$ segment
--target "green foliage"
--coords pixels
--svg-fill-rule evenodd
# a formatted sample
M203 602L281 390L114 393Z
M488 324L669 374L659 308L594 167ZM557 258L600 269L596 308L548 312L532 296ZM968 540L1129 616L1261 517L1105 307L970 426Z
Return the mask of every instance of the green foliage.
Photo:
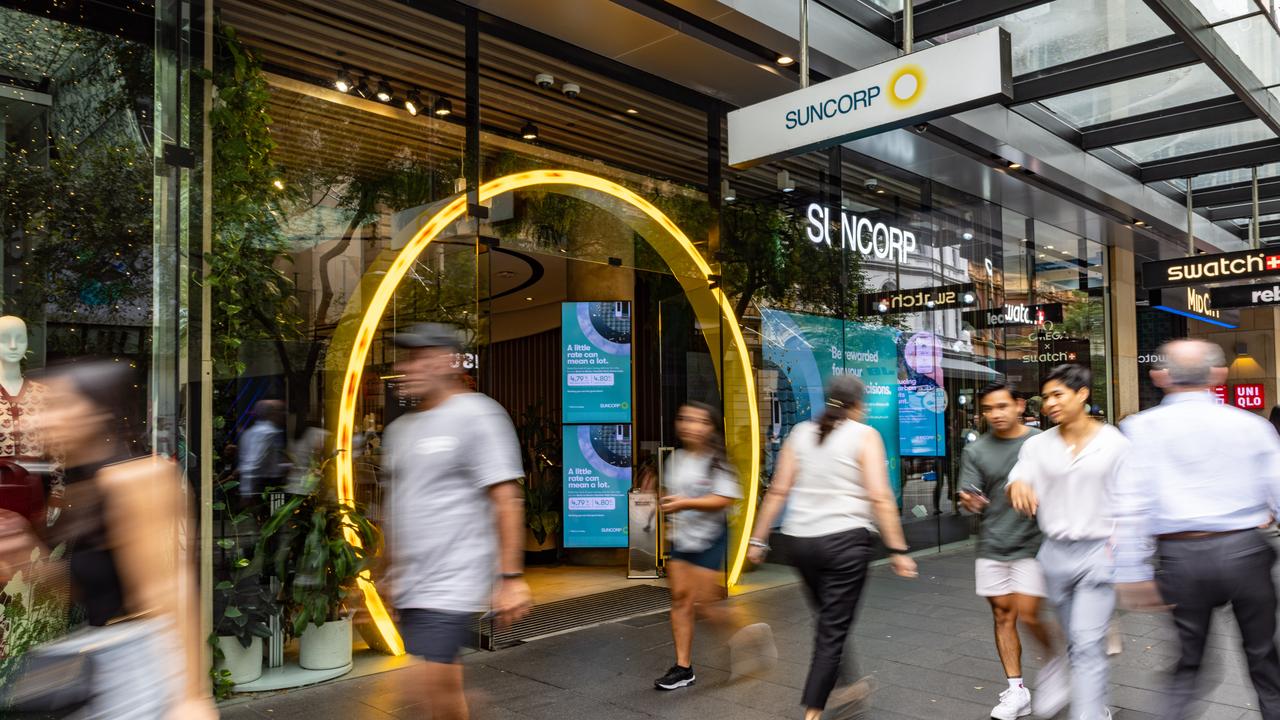
M526 523L537 542L542 545L548 537L556 538L560 530L562 501L560 469L561 465L561 426L549 413L543 400L532 402L516 419L514 425L522 446L525 478L522 482L525 498L525 513Z
M58 573L52 572L62 561L66 546L59 545L45 558L38 547L33 549L26 572L19 570L0 591L0 680L0 688L5 687L20 672L23 655L33 647L59 636L67 629L68 615L57 590L58 582L41 582L41 578L58 577Z
M281 584L279 597L294 635L300 635L308 624L320 625L341 618L350 598L358 594L357 578L369 570L381 546L381 533L358 509L340 503L332 491L335 486L333 479L327 472L331 465L327 462L312 470L308 486L317 488L309 494L292 496L271 517L262 528L257 555L268 558ZM359 547L345 536L351 532L359 542Z

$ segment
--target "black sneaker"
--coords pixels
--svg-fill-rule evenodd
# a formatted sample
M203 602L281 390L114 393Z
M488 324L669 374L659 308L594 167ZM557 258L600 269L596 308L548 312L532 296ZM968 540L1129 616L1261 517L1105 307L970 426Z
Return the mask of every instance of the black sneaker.
M673 665L664 676L656 680L654 684L656 688L660 690L669 691L695 684L696 678L691 667L682 667L678 665Z

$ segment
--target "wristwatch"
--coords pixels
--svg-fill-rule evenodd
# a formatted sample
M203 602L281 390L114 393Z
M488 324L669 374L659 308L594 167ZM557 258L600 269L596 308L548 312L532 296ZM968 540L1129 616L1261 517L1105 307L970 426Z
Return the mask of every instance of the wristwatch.
M502 579L518 579L523 578L524 574L523 572L506 572L501 574Z

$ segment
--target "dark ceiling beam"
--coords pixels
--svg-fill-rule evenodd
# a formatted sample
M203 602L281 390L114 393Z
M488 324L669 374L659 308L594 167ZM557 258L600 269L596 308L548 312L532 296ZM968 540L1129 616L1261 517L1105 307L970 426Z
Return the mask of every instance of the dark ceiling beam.
M1259 238L1280 237L1280 220L1275 220L1271 221L1263 222L1259 224Z
M1216 150L1174 157L1170 159L1141 164L1138 177L1144 183L1192 177L1227 170L1250 167L1280 161L1280 140L1268 140L1235 146Z
M1253 216L1252 201L1249 202L1210 208L1205 214L1213 222L1236 219L1247 219ZM1259 216L1280 213L1280 198L1271 198L1265 199L1259 198Z
M1193 203L1195 207L1215 207L1246 203L1250 203L1252 199L1252 181L1233 183L1193 190ZM1260 199L1280 198L1280 177L1259 179L1259 195Z
M1275 134L1280 135L1280 101L1264 88L1257 76L1213 28L1205 25L1205 18L1192 0L1145 0L1146 5L1224 82L1233 93L1249 106L1256 116L1269 126Z
M1057 96L1183 67L1198 62L1199 58L1176 36L1169 36L1020 75L1014 78L1014 104L1034 102Z
M1086 150L1144 140L1254 119L1253 111L1234 95L1220 97L1089 126L1081 130L1081 147Z
M1046 3L1051 0L935 0L915 10L914 17L915 40L924 40L992 20ZM895 14L896 38L901 36L902 12Z

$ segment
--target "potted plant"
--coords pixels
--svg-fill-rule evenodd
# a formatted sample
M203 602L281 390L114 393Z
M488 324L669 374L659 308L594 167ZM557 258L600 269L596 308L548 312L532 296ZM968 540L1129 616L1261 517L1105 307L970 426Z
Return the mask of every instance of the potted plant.
M381 534L359 510L337 500L327 461L309 472L312 481L304 483L315 490L290 497L271 517L263 527L259 552L268 552L281 585L279 598L284 608L291 634L300 639L300 665L306 669L320 670L344 667L351 662L352 628L348 601L358 594L357 579L368 571L381 544Z
M518 417L515 424L522 447L525 478L522 482L525 498L525 516L527 528L526 553L548 553L553 561L559 546L559 536L561 528L562 492L560 472L561 440L561 426L548 413L542 400L532 402Z
M231 688L223 686L252 682L261 676L263 661L263 640L271 636L268 621L277 611L277 605L262 577L262 562L260 556L250 560L242 558L235 563L229 577L220 580L214 587L214 626L210 642L214 649L214 680L223 693Z

